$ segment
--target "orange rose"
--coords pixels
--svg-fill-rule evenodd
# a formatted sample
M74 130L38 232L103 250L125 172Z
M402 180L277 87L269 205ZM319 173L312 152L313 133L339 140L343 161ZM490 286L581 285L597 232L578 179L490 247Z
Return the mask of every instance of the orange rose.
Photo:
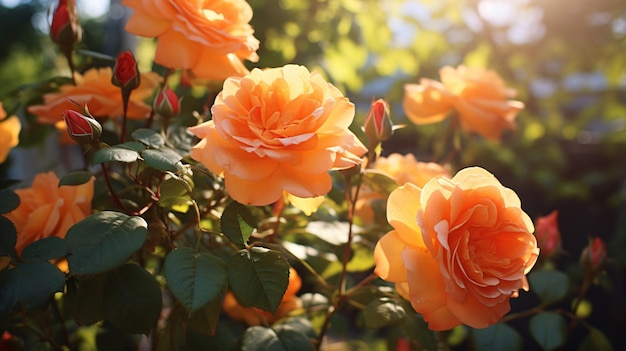
M19 135L21 128L21 124L19 118L16 116L11 116L6 119L6 113L3 107L0 101L0 164L4 162L8 156L10 150L19 144Z
M438 176L450 176L450 171L437 163L429 162L421 162L416 160L413 154L402 155L397 153L393 153L386 157L379 157L373 165L372 169L383 173L394 180L399 185L403 185L407 183L411 183L419 187L423 187L431 178ZM356 204L356 214L360 217L364 224L368 224L374 222L374 213L372 209L372 203L375 201L384 201L388 195L374 191L367 186L363 186L359 194L359 198Z
M312 198L324 195L333 187L328 170L349 168L360 163L362 155L368 151L348 128L354 118L355 106L332 85L328 83L317 73L310 73L304 66L288 65L283 67L265 70L255 69L246 77L231 77L225 81L223 91L218 95L212 108L213 119L189 129L192 133L202 139L191 151L191 157L202 163L212 172L223 175L226 189L232 198L243 204L264 205L270 204L282 198L284 191L299 198Z
M415 310L423 315L431 330L447 330L463 323L474 328L484 328L499 321L510 309L509 298L517 296L519 289L529 290L526 275L536 262L539 252L532 222L528 216L521 208L518 196L510 189L503 187L493 175L478 166L461 170L452 179L445 177L433 178L421 189L409 183L393 191L388 199L387 214L388 220L394 229L381 238L375 249L376 272L381 278L395 283L399 294L409 300Z
M292 311L302 307L302 302L296 295L301 287L301 280L296 270L290 267L289 282L287 289L275 314L256 308L247 308L240 305L237 301L233 293L229 291L225 296L223 303L223 311L232 319L245 322L248 326L261 325L268 325L279 319L287 316Z
M52 236L64 237L71 226L91 214L91 205L94 189L94 178L84 184L76 186L64 186L58 187L59 180L53 172L36 174L31 188L15 190L20 199L20 206L6 215L15 225L17 232L16 252L20 253L29 244L40 239Z
M443 67L440 71L441 83L428 79L422 79L419 85L413 84L406 84L403 104L405 112L411 121L417 124L422 124L438 122L444 119L452 109L456 109L459 115L462 127L469 132L475 132L489 139L499 140L503 130L507 129L511 130L515 129L515 119L518 112L522 110L524 106L523 102L506 99L515 95L515 91L507 88L502 79L493 71L477 68L468 67L461 65L457 69L450 67Z
M195 77L213 80L223 80L230 76L243 76L249 72L241 61L245 59L255 62L259 59L256 53L260 43L253 35L254 31L249 24L252 17L252 10L248 3L242 0L204 1L158 0L122 0L123 4L135 10L125 27L128 32L145 37L157 37L157 46L154 61L169 68L179 68L190 69Z
M61 92L44 94L44 105L35 105L28 108L29 112L38 116L38 120L43 123L52 124L63 120L63 113L67 110L72 110L83 113L83 108L87 105L90 113L97 118L109 117L114 118L123 115L123 104L120 89L111 83L112 73L112 68L94 69L87 70L84 75L75 74L76 86L70 84L59 87ZM133 119L140 119L148 117L152 107L143 101L150 98L162 79L155 72L141 73L141 84L131 95L129 100L127 117ZM62 124L56 128L64 129L66 125Z

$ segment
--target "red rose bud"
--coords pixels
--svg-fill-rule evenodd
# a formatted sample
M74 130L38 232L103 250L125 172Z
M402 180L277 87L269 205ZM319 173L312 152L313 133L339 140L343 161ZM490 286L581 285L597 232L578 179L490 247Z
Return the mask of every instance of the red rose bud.
M581 255L580 260L581 265L585 271L585 275L589 278L594 278L597 274L603 270L607 259L607 254L606 247L602 239L595 237L597 238L589 239L589 244L583 250Z
M131 51L125 51L120 54L117 59L113 70L112 83L113 84L123 89L132 90L138 87L140 83L140 75L137 63Z
M541 256L549 258L556 254L560 250L561 242L561 238L557 220L558 215L558 211L555 210L547 216L539 217L537 220L535 226L535 235L538 241L539 248L541 249Z
M73 140L80 144L86 144L90 143L94 140L98 140L99 137L102 131L101 125L94 119L73 110L67 110L63 113L63 117L66 124L67 132Z
M80 41L82 35L82 31L78 21L78 17L74 0L60 0L58 5L53 14L50 32L51 39L64 51L72 51L74 43Z
M157 95L154 101L153 106L154 111L159 115L167 118L175 116L179 113L179 102L178 98L176 94L173 90L168 87L164 87Z
M393 133L393 125L389 117L387 105L383 99L379 99L373 102L364 122L364 131L371 143L384 141L390 138Z

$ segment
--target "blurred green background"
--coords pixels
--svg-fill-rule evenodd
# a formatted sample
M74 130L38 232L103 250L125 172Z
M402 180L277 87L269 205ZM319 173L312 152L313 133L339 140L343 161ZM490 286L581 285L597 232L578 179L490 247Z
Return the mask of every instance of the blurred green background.
M390 104L394 123L408 125L385 144L383 153L412 152L422 161L434 161L444 124L417 127L407 121L401 107L403 85L423 77L439 80L438 69L445 65L476 65L495 70L518 94L516 99L525 102L526 108L517 118L517 131L506 134L500 144L473 137L465 138L461 153L453 161L456 169L475 164L486 168L519 194L523 207L533 219L558 209L564 252L559 262L576 274L577 259L589 236L599 236L607 242L610 256L606 279L589 293L595 306L588 322L602 328L619 350L626 346L626 306L625 297L626 239L626 0L315 0L249 0L254 12L252 24L261 43L259 63L248 63L250 67L275 67L294 62L321 72L357 105L356 126L363 121L372 97L385 98ZM8 111L15 111L25 119L24 104L32 98L19 89L44 79L69 74L66 65L47 35L50 9L55 6L53 1L0 0L0 98ZM122 32L127 13L117 0L78 0L79 17L85 33L80 48L112 55L129 48L135 49L141 64L150 64L154 41L131 37ZM40 148L48 129L30 123L22 131L21 149ZM17 152L4 168L24 155Z

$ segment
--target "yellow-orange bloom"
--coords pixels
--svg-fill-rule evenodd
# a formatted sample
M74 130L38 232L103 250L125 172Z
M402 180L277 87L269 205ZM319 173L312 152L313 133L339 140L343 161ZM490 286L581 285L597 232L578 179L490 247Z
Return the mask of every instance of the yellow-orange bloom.
M318 73L310 73L304 66L288 65L283 67L264 70L255 69L246 77L231 77L225 81L223 91L218 95L212 108L213 119L188 129L202 140L191 151L191 157L202 163L211 171L224 177L226 189L232 198L243 204L268 205L280 199L284 192L300 198L314 198L325 194L333 187L328 170L349 168L362 162L360 157L368 151L348 128L353 120L355 111L354 106L337 88L326 82Z
M469 132L475 132L489 139L499 140L504 130L512 130L516 128L515 119L517 114L525 107L521 101L507 100L515 95L515 91L507 88L504 82L498 74L493 71L480 68L468 67L462 65L457 68L446 66L440 70L441 83L430 79L421 79L420 84L406 84L403 102L405 112L411 121L417 124L435 123L442 120L454 109L458 112L462 127Z
M37 116L40 123L53 124L63 120L63 113L67 110L72 110L82 113L86 105L92 115L97 118L111 117L115 118L123 115L123 103L120 88L111 83L112 72L111 68L94 69L87 70L84 75L75 74L76 86L69 84L61 86L59 92L44 94L44 104L29 106L28 111ZM127 117L133 119L147 118L151 110L151 106L143 101L151 96L163 78L153 72L149 72L141 74L141 85L131 93L128 106ZM66 128L63 122L56 127L60 129Z
M157 46L154 61L166 67L188 69L198 78L214 80L222 80L230 76L243 76L249 72L241 61L245 59L256 62L258 58L256 52L260 43L253 35L254 31L249 24L252 17L252 9L245 0L200 1L174 0L122 0L123 4L133 9L134 11L126 26L126 30L137 35L157 39Z
M237 301L233 293L229 291L225 296L223 303L223 311L232 319L244 322L249 326L260 325L268 325L279 319L287 316L292 311L303 306L299 297L295 296L301 287L301 279L295 270L290 266L289 283L284 295L279 306L274 314L257 308L249 308L241 306Z
M372 166L373 170L381 172L396 181L397 185L402 185L410 183L422 188L430 179L439 176L450 176L449 170L439 164L432 162L425 162L417 161L413 154L402 155L397 153L393 153L386 157L379 157ZM369 188L368 186L362 186L356 206L356 214L360 217L363 224L368 224L374 222L374 212L371 205L375 201L384 201L388 195Z
M19 135L21 128L21 124L19 118L16 116L11 116L6 119L6 113L3 107L0 101L0 164L4 162L8 156L10 150L19 144Z
M529 290L526 275L534 265L539 254L532 221L522 209L518 196L510 189L506 188L491 174L478 166L461 170L452 179L445 177L433 178L421 189L409 183L395 190L389 197L387 209L388 222L395 228L380 239L375 249L376 272L381 278L396 283L397 291L412 304L413 308L423 316L432 330L447 330L461 324L476 328L484 328L499 321L510 309L509 298L517 296L519 289Z
M71 226L91 214L91 205L94 189L94 178L84 184L76 186L64 186L58 187L59 179L52 171L36 175L30 188L15 190L20 199L20 205L13 211L5 215L15 224L17 235L16 251L20 253L23 249L34 241L52 236L64 237Z

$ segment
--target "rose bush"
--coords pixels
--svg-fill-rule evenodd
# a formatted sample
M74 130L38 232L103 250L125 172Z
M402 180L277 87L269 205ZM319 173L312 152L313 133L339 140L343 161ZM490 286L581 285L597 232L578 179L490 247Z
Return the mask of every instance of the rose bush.
M76 186L58 186L59 180L53 171L36 175L30 188L19 189L15 190L20 199L20 204L16 209L6 215L15 225L17 232L17 242L15 248L18 254L27 246L34 241L52 236L64 238L69 228L73 225L91 214L91 203L94 192L94 178L90 179L87 183Z
M441 177L431 179L422 189L409 183L392 192L388 200L387 214L389 222L394 229L381 238L375 249L376 272L381 278L395 283L399 293L409 301L415 310L423 315L431 330L446 330L462 324L477 328L484 328L499 321L510 309L509 298L517 296L519 289L529 290L526 275L536 262L539 252L536 240L532 233L534 229L531 220L521 208L518 196L511 190L502 186L494 176L480 167L462 169L453 178Z
M19 119L17 116L13 116L7 117L6 112L3 107L2 103L0 101L0 165L4 162L8 156L10 150L19 144L19 135L21 128L21 124Z
M332 187L329 170L349 168L360 163L361 157L367 151L365 147L348 128L354 117L354 105L335 88L316 73L311 73L303 66L287 65L283 67L264 70L255 69L245 77L232 77L227 79L212 108L213 119L191 128L191 132L202 139L191 151L191 157L205 165L211 172L224 176L226 189L232 198L244 204L268 205L282 198L284 192L300 198L314 198L326 194Z
M134 11L126 26L127 31L140 36L157 38L157 45L154 61L166 67L189 69L197 78L216 80L222 80L230 76L241 76L249 72L241 60L258 61L257 51L260 42L253 36L253 30L249 23L252 17L252 10L249 4L242 0L229 0L217 2L201 1L161 0L123 0L123 4L133 9Z
M403 102L405 112L411 121L417 124L433 123L443 120L454 108L458 113L461 125L467 132L475 132L491 140L500 140L503 130L515 130L515 116L525 107L522 102L507 99L515 95L515 91L506 87L505 83L495 71L461 65L457 69L447 66L440 69L441 83L427 78L421 79L420 84L406 84Z

